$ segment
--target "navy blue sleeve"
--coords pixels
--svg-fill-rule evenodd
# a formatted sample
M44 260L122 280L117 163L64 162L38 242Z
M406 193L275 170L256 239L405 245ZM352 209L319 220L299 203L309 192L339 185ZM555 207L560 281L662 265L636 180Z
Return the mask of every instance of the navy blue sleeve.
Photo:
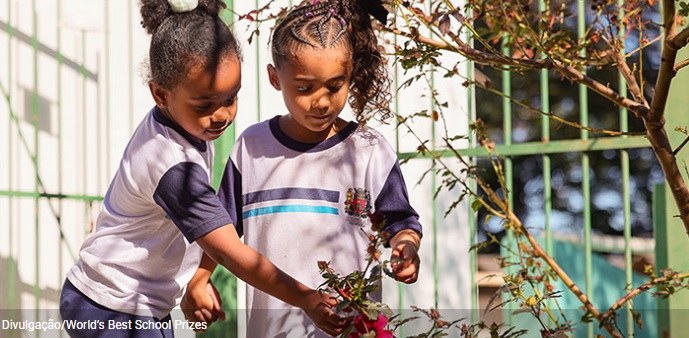
M227 163L218 191L219 201L223 205L233 221L237 232L240 237L243 235L243 224L241 212L243 207L242 202L242 183L241 174L236 167L231 159Z
M231 218L223 207L209 182L208 173L199 165L192 162L183 162L172 167L161 177L153 197L156 203L164 209L168 216L180 230L190 243L215 229L232 223Z
M417 213L410 204L408 194L399 163L396 161L387 178L381 191L377 197L375 203L375 210L382 212L385 218L385 226L384 230L389 233L391 239L401 230L410 229L415 231L422 237L422 227L418 219L419 217ZM389 243L384 243L387 248Z

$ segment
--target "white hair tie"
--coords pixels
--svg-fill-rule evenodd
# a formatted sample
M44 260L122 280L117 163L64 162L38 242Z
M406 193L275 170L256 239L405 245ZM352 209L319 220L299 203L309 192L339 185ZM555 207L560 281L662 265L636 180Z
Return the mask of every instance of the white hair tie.
M198 0L168 0L168 2L172 8L173 12L179 13L188 12L194 10L198 5Z

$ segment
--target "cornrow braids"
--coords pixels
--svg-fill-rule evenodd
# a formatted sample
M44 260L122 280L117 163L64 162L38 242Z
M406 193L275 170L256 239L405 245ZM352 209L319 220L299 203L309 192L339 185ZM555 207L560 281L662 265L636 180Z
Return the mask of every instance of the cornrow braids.
M300 52L300 45L305 45L314 48L323 48L338 47L349 41L342 41L346 36L346 28L344 20L337 14L342 11L340 2L320 2L310 5L298 7L292 11L283 19L280 22L273 32L272 43L272 50L273 58L276 64L280 64L289 58L293 57Z
M369 14L353 0L335 0L331 1L315 1L298 7L289 12L275 27L271 40L272 58L277 68L288 60L296 57L304 48L320 48L324 49L345 46L352 56L353 66L350 89L349 103L358 121L363 123L375 114L380 121L385 121L392 115L389 107L392 96L390 92L391 81L388 75L386 62L382 55L382 49L372 28Z
M188 12L175 13L167 0L139 0L142 19L142 25L148 33L152 35L149 51L149 79L162 87L170 89L184 81L190 70L198 68L213 69L222 61L229 57L236 56L241 62L241 53L237 41L227 25L223 22L219 16L220 11L226 7L224 1L218 0L199 0L197 8Z

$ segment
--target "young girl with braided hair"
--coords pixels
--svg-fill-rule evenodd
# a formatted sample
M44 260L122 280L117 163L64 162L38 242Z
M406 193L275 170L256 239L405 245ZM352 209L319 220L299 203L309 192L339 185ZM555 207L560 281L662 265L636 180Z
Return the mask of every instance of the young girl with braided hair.
M386 13L378 0L307 2L289 12L275 28L271 40L273 63L268 66L268 76L273 87L283 93L285 108L274 107L286 113L252 126L242 133L231 153L218 194L228 209L242 211L235 225L247 245L255 248L282 269L310 287L318 287L324 281L318 270L317 261L328 261L337 272L346 274L355 270L363 271L366 264L365 255L370 240L362 230L371 224L366 214L376 211L384 215L396 280L408 283L416 282L420 261L417 253L422 230L417 214L411 206L395 151L378 132L360 123L344 121L339 116L348 101L359 122L375 114L389 115L390 82L376 37L371 27L370 13L385 21ZM288 305L252 287L247 285L247 337L319 337L323 335L310 320ZM214 297L203 288L215 266L210 259L204 259L183 300L183 309L211 309Z
M237 212L231 208L224 208L210 184L214 140L220 137L233 120L237 110L237 95L241 86L240 51L234 36L218 16L225 2L214 0L140 0L142 24L152 36L150 47L150 91L156 103L135 131L125 151L119 168L107 192L95 231L82 245L77 263L69 270L60 298L60 314L71 337L172 337L179 326L171 321L170 311L178 304L184 288L199 265L203 252L248 283L284 301L300 308L326 332L337 334L344 322L331 311L334 300L288 276L255 250L241 243L234 227ZM205 323L198 323L195 329L205 330Z

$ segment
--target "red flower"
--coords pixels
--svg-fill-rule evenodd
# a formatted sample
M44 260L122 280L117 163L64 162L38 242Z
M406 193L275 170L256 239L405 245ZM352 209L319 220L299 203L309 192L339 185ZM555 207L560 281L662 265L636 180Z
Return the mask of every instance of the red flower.
M385 217L383 213L379 211L375 211L374 213L369 213L366 215L370 218L371 222L371 227L373 231L380 231L385 225Z
M354 320L353 325L357 332L350 333L349 338L357 338L362 337L365 333L375 332L375 337L380 338L394 338L392 331L384 329L388 323L388 318L383 315L384 314L379 314L376 320L369 319L366 315L360 314Z

